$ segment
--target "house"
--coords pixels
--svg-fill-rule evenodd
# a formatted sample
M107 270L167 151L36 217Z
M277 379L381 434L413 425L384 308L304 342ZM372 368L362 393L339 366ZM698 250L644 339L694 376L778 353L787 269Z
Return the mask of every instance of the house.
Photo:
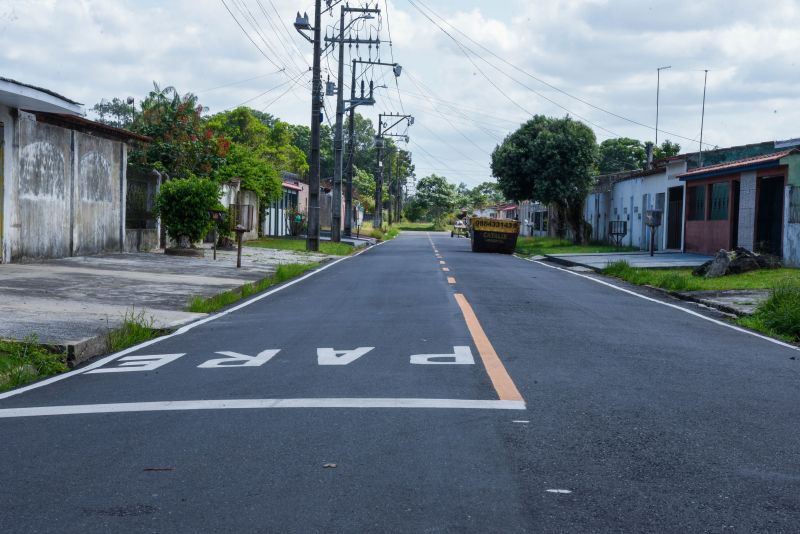
M710 254L722 249L729 249L739 246L756 252L773 254L782 257L787 265L800 266L800 149L793 143L784 149L761 155L696 168L681 174L679 178L686 184L685 250Z
M540 202L536 201L525 200L519 203L519 207L518 211L521 224L520 227L520 235L525 236L548 236L549 228L551 227L550 220L550 210L548 210L548 206Z
M149 141L147 137L87 120L81 104L48 90L0 77L0 263L124 251L126 244L127 145L130 140Z
M262 224L262 234L270 236L286 236L292 234L291 222L289 218L292 212L299 213L305 221L308 210L308 185L301 181L298 175L286 172L281 172L283 193L281 197L273 202L265 209Z

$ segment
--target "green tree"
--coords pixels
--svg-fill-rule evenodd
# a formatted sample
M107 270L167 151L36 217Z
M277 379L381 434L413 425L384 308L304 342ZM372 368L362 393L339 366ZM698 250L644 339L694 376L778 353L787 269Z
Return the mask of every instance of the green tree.
M177 241L180 247L187 248L204 237L212 229L213 223L209 214L210 210L223 209L219 201L219 186L212 180L189 176L184 179L172 180L163 183L158 194L155 199L155 212L160 216L169 236Z
M492 153L492 171L506 197L516 200L531 199L556 206L559 213L559 235L564 235L563 221L569 222L578 243L583 242L584 232L583 203L592 185L597 146L594 134L589 127L568 117L558 119L537 115L507 137Z
M416 193L415 198L422 208L426 210L434 222L436 227L440 228L444 226L444 216L454 208L457 198L457 191L456 186L447 182L446 178L435 174L432 174L419 180L416 187Z
M141 103L141 111L137 114L131 129L154 139L149 144L135 143L129 154L129 165L146 173L155 168L165 172L171 177L183 177L192 175L208 176L224 163L230 143L224 136L216 135L206 125L202 115L204 108L200 105L196 96L191 93L181 95L174 87L160 88L154 82L154 89Z
M665 140L660 147L656 147L654 150L654 159L662 159L674 156L679 154L681 147L678 143L674 143L670 140Z
M353 186L353 194L355 199L369 212L373 211L375 206L375 194L376 184L374 176L370 173L357 167L354 167Z
M113 127L129 129L132 126L135 112L135 105L127 103L127 99L125 100L115 97L110 101L104 99L100 102L95 104L90 110L96 115L96 121Z
M320 130L320 164L322 177L332 177L334 173L333 130L326 124L322 124ZM292 138L292 144L300 150L310 162L310 127L303 125L289 125Z
M215 172L214 176L220 183L229 181L234 178L240 178L242 189L255 192L263 203L268 203L280 197L282 193L282 181L279 174L271 164L261 157L252 149L245 145L233 142L226 158L226 164Z
M620 138L608 139L600 143L598 151L598 165L600 174L606 174L639 169L644 169L647 158L647 154L645 146L639 141L635 139L622 137L624 138Z
M481 183L468 191L467 198L467 207L471 209L479 209L502 202L504 198L499 186L496 182L487 182Z

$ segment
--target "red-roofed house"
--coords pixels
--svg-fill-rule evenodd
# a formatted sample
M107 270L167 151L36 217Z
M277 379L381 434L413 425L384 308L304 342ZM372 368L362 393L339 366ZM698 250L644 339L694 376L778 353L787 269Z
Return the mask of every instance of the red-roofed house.
M771 153L693 169L678 176L686 185L685 251L713 254L721 249L729 249L739 246L750 250L782 256L788 265L800 265L800 149L792 148Z

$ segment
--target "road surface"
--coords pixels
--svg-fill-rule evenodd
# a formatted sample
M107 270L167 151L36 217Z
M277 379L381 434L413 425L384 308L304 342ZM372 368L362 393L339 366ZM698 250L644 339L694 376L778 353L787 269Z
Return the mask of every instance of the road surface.
M648 300L572 272L510 256L470 253L468 241L443 234L403 233L399 238L323 268L318 272L155 343L93 363L57 380L0 396L0 532L483 532L690 531L800 531L800 352L714 322L688 305Z

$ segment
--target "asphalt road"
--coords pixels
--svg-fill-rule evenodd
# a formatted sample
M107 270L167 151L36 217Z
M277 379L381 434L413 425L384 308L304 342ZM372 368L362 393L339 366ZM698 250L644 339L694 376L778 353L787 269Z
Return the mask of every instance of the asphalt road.
M800 353L685 312L698 308L643 299L566 271L508 256L470 253L467 240L440 234L410 233L338 263L241 308L135 351L98 361L65 378L13 395L0 395L0 532L722 532L791 532L800 530Z

